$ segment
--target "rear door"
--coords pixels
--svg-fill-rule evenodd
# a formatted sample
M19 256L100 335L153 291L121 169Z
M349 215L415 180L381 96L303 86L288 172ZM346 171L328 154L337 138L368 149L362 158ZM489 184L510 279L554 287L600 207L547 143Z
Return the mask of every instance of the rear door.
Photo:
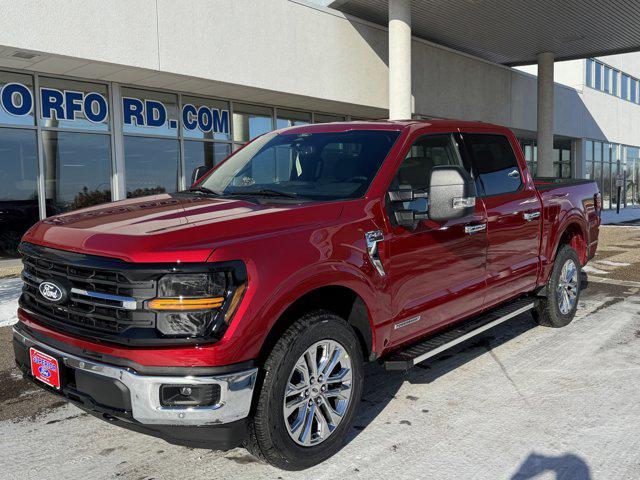
M482 306L484 294L487 237L485 229L486 218L482 201L477 201L474 213L465 217L440 223L430 220L419 221L414 228L400 227L394 222L390 211L391 233L388 245L389 258L388 281L393 312L392 344L397 344L445 324L476 312ZM400 185L409 185L415 190L427 190L432 167L443 165L455 165L462 166L469 170L469 165L460 154L459 139L454 133L423 135L414 140L389 189L395 189ZM423 197L413 202L427 202ZM473 232L466 227L475 226Z
M488 247L487 252L487 285L485 301L485 307L490 307L504 300L530 290L535 286L538 274L540 230L542 218L542 209L539 197L532 182L527 182L516 156L515 146L506 135L468 133L463 135L466 149L473 163L478 194L483 200L487 214Z

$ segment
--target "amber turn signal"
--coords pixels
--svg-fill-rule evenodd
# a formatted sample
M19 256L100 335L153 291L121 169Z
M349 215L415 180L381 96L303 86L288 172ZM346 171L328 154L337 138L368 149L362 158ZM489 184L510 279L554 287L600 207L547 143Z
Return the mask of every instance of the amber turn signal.
M212 309L221 307L225 298L222 297L210 297L206 298L158 298L148 301L148 308L154 310L187 311Z

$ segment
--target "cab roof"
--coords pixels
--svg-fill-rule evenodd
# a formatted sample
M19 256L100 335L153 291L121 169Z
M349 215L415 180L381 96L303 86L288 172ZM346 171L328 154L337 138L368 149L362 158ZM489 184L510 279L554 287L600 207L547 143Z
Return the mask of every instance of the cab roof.
M354 130L394 130L398 131L408 129L413 129L433 127L434 130L450 129L454 131L458 130L473 129L486 129L498 131L503 131L508 130L506 127L498 125L475 121L467 121L448 119L416 120L386 120L364 121L337 122L305 125L289 127L277 130L277 133L295 134L333 132L338 132Z

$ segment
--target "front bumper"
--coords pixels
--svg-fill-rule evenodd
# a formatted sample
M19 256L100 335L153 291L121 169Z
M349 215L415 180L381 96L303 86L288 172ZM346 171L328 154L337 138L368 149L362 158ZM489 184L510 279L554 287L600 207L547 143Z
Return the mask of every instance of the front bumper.
M174 433L185 427L232 426L244 425L244 420L249 414L258 370L254 368L232 373L208 376L142 375L131 369L119 367L76 356L50 346L35 338L23 329L14 327L13 334L16 362L26 376L31 379L29 349L33 347L59 359L64 384L59 391L38 382L43 388L62 395L72 402L89 411L111 421L119 420L128 424L123 426L139 431L147 429L147 433L165 438L167 432ZM214 384L219 386L219 398L214 405L203 407L165 407L160 404L160 388L162 384L177 385L191 385ZM187 442L173 441L182 444Z

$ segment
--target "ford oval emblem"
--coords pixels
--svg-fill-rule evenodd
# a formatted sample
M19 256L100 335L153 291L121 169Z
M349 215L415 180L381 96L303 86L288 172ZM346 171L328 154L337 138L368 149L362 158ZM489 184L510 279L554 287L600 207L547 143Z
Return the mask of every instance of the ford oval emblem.
M50 378L51 376L51 372L44 366L39 366L38 369L39 374L44 378Z
M43 281L39 286L39 291L41 296L45 299L51 302L56 303L60 303L66 299L66 292L63 286L54 281Z

